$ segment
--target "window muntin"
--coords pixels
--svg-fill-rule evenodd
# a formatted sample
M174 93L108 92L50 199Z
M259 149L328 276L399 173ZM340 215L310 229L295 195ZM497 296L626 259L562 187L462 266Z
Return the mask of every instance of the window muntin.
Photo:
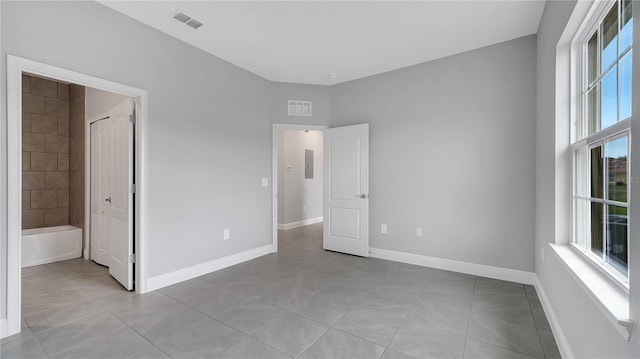
M611 3L610 7L601 13L600 21L582 35L582 73L579 77L581 94L579 108L584 109L579 114L576 136L572 148L574 165L573 174L573 243L610 275L628 287L628 259L629 163L631 100L632 34L631 0L619 0Z
M584 138L631 116L631 83L632 33L633 21L631 15L631 0L616 1L585 43L585 55L584 59L586 70L583 92L583 101L586 105L587 119L584 127L586 131L578 134L578 139Z

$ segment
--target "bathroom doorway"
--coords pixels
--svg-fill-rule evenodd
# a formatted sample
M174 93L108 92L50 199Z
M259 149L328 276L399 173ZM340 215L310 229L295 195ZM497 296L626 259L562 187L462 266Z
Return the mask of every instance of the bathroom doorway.
M137 196L127 199L131 229L125 230L130 239L128 245L119 247L117 254L130 269L123 284L130 290L136 278L135 292L146 292L146 202L147 144L146 140L147 96L146 91L14 56L7 55L8 162L7 207L8 226L7 259L7 324L2 336L9 336L20 332L23 316L22 285L23 275L37 275L40 269L22 270L23 264L41 265L81 272L100 272L101 267L83 259L67 259L91 255L91 250L82 250L89 247L91 220L89 216L90 161L85 159L90 152L89 126L84 107L87 99L74 95L74 91L84 95L87 88L115 93L126 97L135 111L135 117L126 116L126 124L137 124L136 131L131 130L126 137L130 146L123 150L127 155L129 169L126 177L137 180L125 185L126 197L134 191ZM56 254L42 262L27 263L23 254L24 246L29 244L22 232L23 223L28 224L36 238L47 231L45 241L57 240L61 236L67 238L62 255ZM74 130L74 116L78 117L84 129ZM55 230L37 228L43 222L45 228L62 227ZM133 261L137 262L137 272L133 272ZM23 144L29 146L29 151L23 151ZM126 247L126 254L122 256L122 248ZM133 248L137 249L137 255L133 256Z

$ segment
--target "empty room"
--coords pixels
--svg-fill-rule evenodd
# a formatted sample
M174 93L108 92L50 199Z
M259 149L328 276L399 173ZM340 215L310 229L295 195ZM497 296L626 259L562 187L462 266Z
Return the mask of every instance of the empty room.
M640 140L640 86L638 42L640 5L630 0L376 1L1 1L0 9L0 358L603 358L640 358L640 281Z

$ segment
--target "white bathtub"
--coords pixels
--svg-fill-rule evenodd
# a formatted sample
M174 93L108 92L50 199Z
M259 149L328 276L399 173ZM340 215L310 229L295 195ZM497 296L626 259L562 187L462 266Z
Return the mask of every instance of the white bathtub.
M26 267L70 259L81 257L82 253L82 229L69 225L49 227L22 230L22 268Z

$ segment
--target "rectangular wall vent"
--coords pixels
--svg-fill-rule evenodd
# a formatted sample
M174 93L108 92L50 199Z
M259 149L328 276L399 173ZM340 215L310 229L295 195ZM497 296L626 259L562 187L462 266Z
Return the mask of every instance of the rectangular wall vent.
M194 29L197 29L203 25L204 24L196 20L185 14L179 10L176 10L171 16L176 20Z
M288 100L288 115L293 116L312 116L312 102L310 101Z

